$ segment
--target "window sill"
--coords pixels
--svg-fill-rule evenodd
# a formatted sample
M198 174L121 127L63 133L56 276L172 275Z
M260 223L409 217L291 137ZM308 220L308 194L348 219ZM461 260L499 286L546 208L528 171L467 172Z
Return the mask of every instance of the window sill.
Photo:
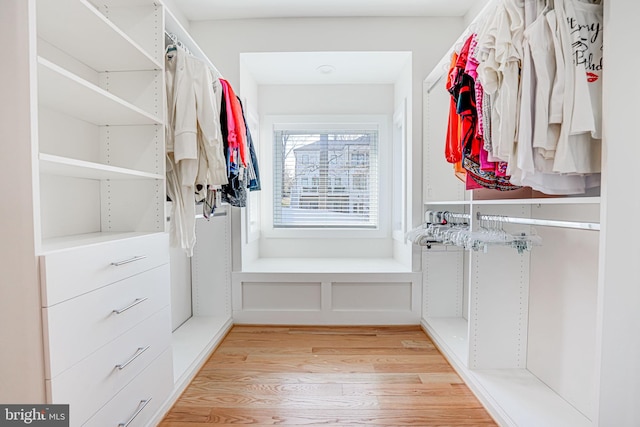
M411 268L403 264L392 258L260 258L250 262L248 265L243 265L242 272L253 273L386 273L411 272Z

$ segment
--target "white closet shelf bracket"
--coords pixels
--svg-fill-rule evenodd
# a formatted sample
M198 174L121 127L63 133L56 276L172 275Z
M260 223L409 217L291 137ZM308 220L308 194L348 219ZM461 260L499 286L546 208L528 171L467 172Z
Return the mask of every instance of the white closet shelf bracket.
M492 221L502 221L500 222L528 225L533 225L554 227L589 230L600 231L600 224L591 222L580 222L542 219L527 218L500 216L502 215L484 215L478 212L476 216L477 220Z

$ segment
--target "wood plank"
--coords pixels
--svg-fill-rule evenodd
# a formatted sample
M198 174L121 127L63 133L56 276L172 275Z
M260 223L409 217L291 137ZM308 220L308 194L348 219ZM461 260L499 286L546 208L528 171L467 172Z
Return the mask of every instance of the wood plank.
M352 373L393 372L393 368L380 364L382 366L379 371L370 364L334 363L324 363L320 361L313 363L306 361L289 360L278 363L272 363L250 362L248 361L240 363L232 362L214 362L203 367L200 372L205 373L212 371L221 371L230 370L235 371L243 368L249 371L267 373L265 372L310 373L333 373L337 372ZM414 365L414 370L407 372L427 372L423 364ZM421 370L415 366L422 366Z
M189 392L182 395L176 408L195 407L204 407L213 409L238 408L265 408L280 409L284 408L295 409L321 409L325 410L344 409L371 409L379 407L378 397L365 395L341 396L318 396L286 395L277 396L248 394L211 394L193 393Z
M237 359L225 360L225 363L244 363L249 364L254 363L265 364L284 364L294 360L298 363L302 363L315 364L319 363L328 364L349 364L353 365L364 364L422 364L426 365L443 362L442 355L437 354L412 354L408 355L388 354L377 355L375 354L337 355L333 354L323 355L314 354L310 356L301 355L297 356L270 354L272 355L256 354L249 355L243 360Z
M215 393L219 395L235 393L264 396L274 396L283 395L285 396L293 394L303 396L339 396L345 394L343 391L343 384L339 383L290 383L286 384L274 383L270 384L248 383L239 384L235 382L214 382L195 378L184 393L199 394ZM413 384L414 386L423 387L427 385L421 384ZM411 385L402 385L406 387Z
M314 348L310 347L291 348L285 347L280 348L274 347L237 347L228 345L230 346L222 346L218 348L214 354L240 354L244 355L255 354L311 354L316 352Z
M427 363L377 363L373 365L374 371L381 373L390 373L399 371L407 373L421 373L432 372L451 373L455 372L451 366L444 360Z
M461 390L448 383L431 383L427 384L342 384L342 393L347 396L352 395L398 396L414 396L445 395L449 396L460 395L465 393L464 389Z
M401 355L424 354L429 354L440 355L439 351L434 346L414 347L400 348L391 346L389 347L357 347L345 348L323 347L313 347L310 351L314 354L334 354L353 355L360 354L377 355L392 354Z
M425 347L433 343L425 337L420 340L418 336L398 335L348 335L348 339L340 338L342 336L313 334L311 335L300 335L285 333L275 333L271 334L229 334L225 341L224 345L233 345L237 347L273 347L274 341L280 341L283 346L295 348L320 347L335 347L339 348L362 347L392 347L396 346L405 347Z
M419 378L422 383L433 383L446 382L452 384L463 384L463 380L459 377L457 373L453 372L444 373L436 372L432 372L430 373L422 373L418 374Z
M200 371L197 377L213 382L260 383L265 383L269 384L278 383L284 384L293 383L312 383L316 384L323 383L389 383L418 384L422 383L419 374L412 373L408 374L404 373L301 373L279 372L239 372L235 370L220 371L212 370L208 372Z

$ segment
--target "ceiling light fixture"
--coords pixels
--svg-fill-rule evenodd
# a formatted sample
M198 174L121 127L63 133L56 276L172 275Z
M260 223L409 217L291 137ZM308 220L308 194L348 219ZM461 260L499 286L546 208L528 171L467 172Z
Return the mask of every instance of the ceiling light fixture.
M336 71L336 68L335 67L331 65L325 64L326 65L321 65L316 68L316 69L319 73L324 74L326 75L331 74Z

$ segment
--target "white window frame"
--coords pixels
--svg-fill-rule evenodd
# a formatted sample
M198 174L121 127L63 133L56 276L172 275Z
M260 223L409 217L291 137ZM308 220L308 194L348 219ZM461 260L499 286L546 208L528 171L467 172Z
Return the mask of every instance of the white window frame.
M262 118L261 134L262 154L260 169L262 186L261 197L261 233L265 238L372 238L391 237L391 203L390 191L391 185L390 164L392 140L390 129L391 116L383 115L297 115L293 116L267 115ZM373 229L337 228L274 228L273 223L273 198L274 194L273 181L274 166L273 155L273 135L275 130L283 129L302 130L325 130L329 124L334 130L359 128L364 129L378 128L378 171L379 175L378 184L378 227Z
M242 210L243 219L245 226L245 243L248 244L260 239L260 221L261 203L260 191L247 191L247 208ZM254 148L258 159L258 169L261 173L261 153L263 150L260 143L260 128L259 121L255 115L247 107L248 103L245 98L243 101L245 108L245 117L251 133L254 144ZM262 176L260 176L261 180L261 188L264 188Z
M392 174L394 178L392 189L394 193L392 200L394 207L392 207L392 233L394 240L404 242L407 231L407 123L407 100L405 97L400 104L396 107L393 119L392 154ZM399 202L399 206L394 205Z

